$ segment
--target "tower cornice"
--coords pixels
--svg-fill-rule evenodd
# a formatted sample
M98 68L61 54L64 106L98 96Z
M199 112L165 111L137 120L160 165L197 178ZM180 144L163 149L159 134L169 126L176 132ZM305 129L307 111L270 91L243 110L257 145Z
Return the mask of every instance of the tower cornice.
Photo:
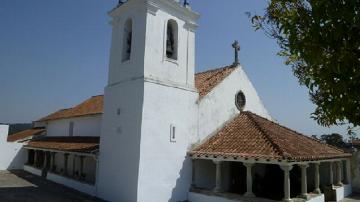
M120 6L117 7L108 12L108 15L113 18L114 18L124 11L135 5L137 5L141 4L146 5L147 12L152 13L150 14L156 15L156 13L159 9L160 8L168 8L174 10L181 15L178 17L183 19L188 22L192 22L192 24L196 24L196 21L200 18L200 14L191 10L190 8L182 6L180 3L174 0L128 0L128 1Z

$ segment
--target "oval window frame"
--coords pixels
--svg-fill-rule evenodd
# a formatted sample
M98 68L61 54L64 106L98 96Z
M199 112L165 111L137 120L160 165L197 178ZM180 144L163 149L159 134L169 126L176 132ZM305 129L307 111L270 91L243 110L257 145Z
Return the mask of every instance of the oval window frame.
M243 111L246 105L246 97L244 93L243 94L243 90L242 92L241 90L237 92L235 96L235 104L239 111ZM239 99L240 97L238 96L241 96L241 102L243 103L240 103L240 99Z

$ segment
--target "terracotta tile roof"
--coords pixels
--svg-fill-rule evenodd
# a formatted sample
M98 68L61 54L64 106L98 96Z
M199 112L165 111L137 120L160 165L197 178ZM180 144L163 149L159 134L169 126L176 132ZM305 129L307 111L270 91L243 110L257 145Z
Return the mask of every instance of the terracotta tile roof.
M60 119L90 115L94 115L103 113L103 97L104 96L100 95L98 96L94 96L80 104L72 108L60 110L45 117L37 121L39 122L48 121Z
M38 129L34 128L36 129L30 129L19 132L8 136L7 139L8 142L13 142L22 140L33 137L33 136L37 136L42 134L45 130L46 129Z
M358 140L354 140L353 142L352 140L352 145L360 146L360 141Z
M94 115L103 113L103 94L98 96L94 96L80 104L72 108L60 110L45 117L38 120L37 122L42 122L61 119L90 115ZM195 76L195 85L198 90L200 95L200 99L206 95L213 90L213 88L226 78L226 77L237 68L233 66L226 66L228 67L219 68L203 72L197 73Z
M277 160L285 159L292 161L297 161L318 160L352 156L336 148L325 144L268 120L250 112L242 112L242 113L229 122L214 135L191 151L189 153L190 155L201 156L218 156L229 157L252 158L261 158Z
M99 149L99 147L100 137L44 137L44 138L32 140L26 145L25 144L25 148L35 148L42 149L55 150L60 151L71 152L90 153Z
M228 66L226 67L220 68L202 72L195 74L195 85L199 92L200 99L207 95L210 92L229 75L237 68L234 66Z

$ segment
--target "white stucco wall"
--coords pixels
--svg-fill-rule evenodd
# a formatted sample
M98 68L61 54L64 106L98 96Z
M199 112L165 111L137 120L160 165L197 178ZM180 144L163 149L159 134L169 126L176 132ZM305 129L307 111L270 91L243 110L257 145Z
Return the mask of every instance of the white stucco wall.
M250 111L271 120L271 117L262 103L262 102L255 89L243 70L241 66L240 66L219 84L208 94L200 100L199 105L199 140L201 141L205 138L210 135L215 131L220 128L229 120L236 115L240 113L235 104L235 97L237 93L241 90L245 94L246 100L246 105L244 109L246 111Z
M335 188L336 201L339 202L343 199L348 196L352 193L352 190L351 185L342 185L344 186Z
M142 120L143 86L143 80L133 80L135 81L125 82L114 86L110 86L105 89L105 96L103 122L100 144L99 168L98 187L98 196L109 201L137 201L138 169L139 169L140 139ZM120 115L116 114L120 108Z
M54 182L61 184L79 191L85 193L90 194L88 195L95 196L96 194L96 187L92 185L84 183L68 178L52 173L48 173L47 175L47 179Z
M325 202L325 198L324 194L320 194L320 195L315 196L308 200L307 202Z
M192 19L188 16L185 16L164 5L160 5L160 8L155 15L148 13L146 22L147 26L146 33L146 37L152 40L145 40L145 62L146 66L144 69L144 73L145 77L152 78L158 80L192 86L194 85L195 57L195 33L188 28L188 23L192 23L196 19ZM167 59L166 54L166 40L167 24L170 19L177 23L177 31L178 41L177 52L178 58L175 60Z
M27 158L27 154L26 150L22 149L23 144L21 143L11 142L7 142L8 131L9 127L8 125L0 125L0 170L2 170L21 169L24 163L26 162Z
M46 125L47 132L46 136L69 136L69 128L70 122L73 122L74 124L73 132L73 136L100 136L101 132L101 123L102 115L94 115L92 116L86 116L73 118L56 120L48 122Z
M191 183L191 161L187 157L187 152L191 145L191 141L196 134L196 122L197 118L196 109L196 101L198 96L196 92L157 84L149 82L145 82L145 89L143 111L140 152L138 195L138 201L148 202L165 201L182 201L186 200L188 191ZM175 126L175 142L171 142L170 137L170 133L171 126Z
M194 89L194 59L195 35L189 25L185 26L185 21L192 21L187 14L193 13L172 1L162 1L158 0L150 1L132 0L124 4L110 13L113 27L109 69L109 78L105 93L105 108L103 118L100 149L98 187L99 196L109 201L182 201L187 199L187 193L191 180L191 167L190 160L185 157L192 141L191 137L196 135L197 120L196 106L197 94ZM170 19L176 20L178 24L178 61L168 61L165 57L166 22ZM121 57L122 53L124 25L128 19L132 19L133 29L131 56L129 61L123 62ZM172 123L176 128L176 142L170 142L170 127Z

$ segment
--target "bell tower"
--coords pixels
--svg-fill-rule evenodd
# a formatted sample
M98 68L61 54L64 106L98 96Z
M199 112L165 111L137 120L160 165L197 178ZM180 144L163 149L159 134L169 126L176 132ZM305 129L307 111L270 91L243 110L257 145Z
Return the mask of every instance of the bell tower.
M112 85L127 79L142 77L185 87L194 88L195 42L195 31L197 27L196 21L199 15L191 10L187 4L183 5L175 0L128 0L112 10L109 14L112 19L110 23L113 26L108 85Z
M199 97L194 85L195 61L195 32L199 15L191 10L189 6L181 3L177 0L129 0L110 11L112 30L108 83L105 89L105 97L101 136L98 179L97 188L99 197L112 201L139 201L143 202L172 201L186 201L191 182L191 163L186 157L188 149L195 140L197 129L197 107L196 102Z

